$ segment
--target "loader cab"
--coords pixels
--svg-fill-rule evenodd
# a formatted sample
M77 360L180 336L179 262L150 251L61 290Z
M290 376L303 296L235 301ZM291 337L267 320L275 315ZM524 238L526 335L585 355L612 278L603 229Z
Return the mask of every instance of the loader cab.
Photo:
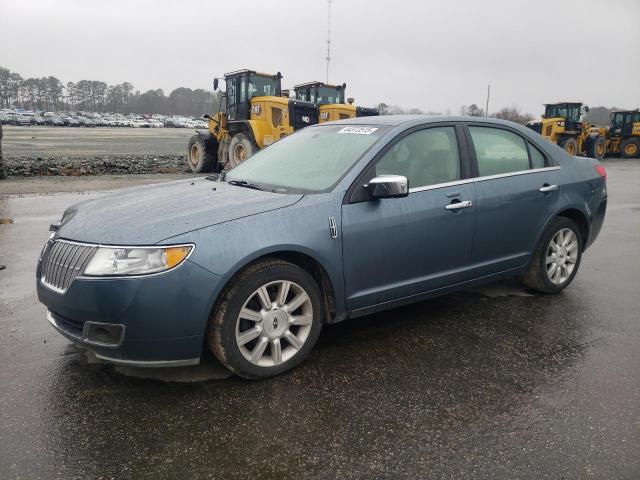
M621 137L633 135L634 125L635 124L640 122L640 111L636 110L634 111L625 111L615 112L611 114L610 133L611 137Z
M566 103L548 104L545 107L545 113L542 118L560 118L564 119L564 123L565 131L570 132L580 132L582 129L582 124L581 117L583 112L588 112L588 107L583 107L583 103L572 103L564 102Z
M258 97L281 96L281 80L282 76L279 71L276 75L265 74L249 70L242 70L234 72L228 73L224 76L226 86L226 110L229 121L245 121L250 118L251 110L251 98Z
M317 106L333 104L345 104L345 94L346 84L340 85L331 85L316 81L294 86L295 95L297 100L314 103Z

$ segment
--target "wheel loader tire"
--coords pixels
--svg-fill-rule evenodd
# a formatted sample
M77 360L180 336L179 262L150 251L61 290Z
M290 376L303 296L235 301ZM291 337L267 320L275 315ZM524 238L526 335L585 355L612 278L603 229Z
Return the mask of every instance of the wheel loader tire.
M208 139L200 133L192 136L188 143L187 158L189 166L192 172L197 173L208 172L215 169L217 161L217 143L214 138Z
M233 168L241 163L258 151L258 146L253 142L249 136L243 133L237 133L230 139L228 156L229 160L229 167Z
M588 157L594 158L598 160L602 160L606 153L606 142L604 137L600 135L589 139L587 146L586 152Z
M621 142L620 147L620 153L621 157L627 159L640 157L640 139L634 138L629 138Z
M578 147L577 142L574 138L568 137L570 138L566 138L562 139L559 143L559 146L565 150L569 155L574 156L578 154Z

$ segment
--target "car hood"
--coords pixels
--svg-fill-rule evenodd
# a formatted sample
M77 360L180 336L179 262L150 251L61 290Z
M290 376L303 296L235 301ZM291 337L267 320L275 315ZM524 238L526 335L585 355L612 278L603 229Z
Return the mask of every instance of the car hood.
M82 242L121 245L137 245L154 244L171 237L216 224L292 205L300 199L302 195L281 194L251 189L208 180L203 178L152 185L125 190L74 205L66 211L60 223L56 237Z

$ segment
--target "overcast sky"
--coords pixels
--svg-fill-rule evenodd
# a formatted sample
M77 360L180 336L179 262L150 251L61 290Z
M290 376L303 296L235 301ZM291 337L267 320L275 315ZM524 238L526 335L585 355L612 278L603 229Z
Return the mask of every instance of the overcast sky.
M347 83L347 94L362 106L384 102L427 110L458 113L460 105L475 103L484 106L488 82L492 87L490 111L514 104L533 114L541 114L541 104L561 100L582 101L591 106L640 107L640 0L590 1L473 0L423 1L333 0L330 82ZM91 78L113 84L128 81L141 91L162 87L167 95L175 87L211 88L211 77L241 68L283 73L283 87L311 80L325 80L327 23L327 0L225 0L0 0L0 65L25 77L53 75L65 82Z

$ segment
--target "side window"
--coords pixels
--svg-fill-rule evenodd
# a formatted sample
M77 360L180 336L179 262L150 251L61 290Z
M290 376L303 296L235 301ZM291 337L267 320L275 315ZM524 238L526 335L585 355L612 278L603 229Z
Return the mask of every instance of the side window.
M531 168L535 169L542 168L546 167L546 161L544 155L535 147L529 142L529 150L531 157Z
M247 92L246 85L246 79L242 76L240 87L240 97L239 101L242 103L246 101L246 90Z
M415 188L460 180L460 162L456 135L454 127L436 127L422 130L409 134L396 143L376 164L376 175L392 174L406 176L409 183L409 188Z
M479 176L488 176L526 170L530 169L529 158L526 144L524 139L518 135L506 130L497 128L485 127L469 126L469 129L475 149L479 172Z

